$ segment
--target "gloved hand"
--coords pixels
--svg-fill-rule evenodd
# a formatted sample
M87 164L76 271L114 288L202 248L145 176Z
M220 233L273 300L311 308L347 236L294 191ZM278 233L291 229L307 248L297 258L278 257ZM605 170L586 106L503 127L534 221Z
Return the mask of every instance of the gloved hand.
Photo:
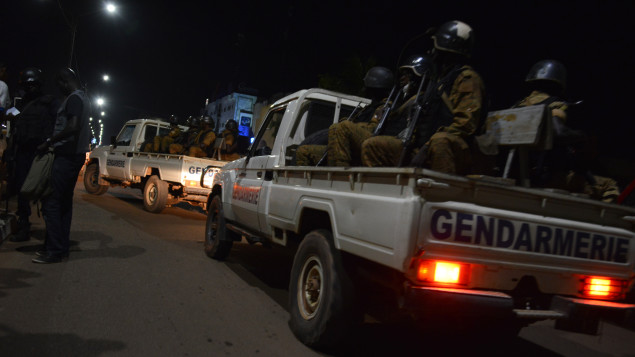
M46 141L39 145L36 149L37 154L42 154L48 151L51 142L50 139L47 139Z
M409 167L418 167L422 168L424 166L426 159L427 155L428 147L429 146L425 145L421 147L417 153L413 158L410 163Z

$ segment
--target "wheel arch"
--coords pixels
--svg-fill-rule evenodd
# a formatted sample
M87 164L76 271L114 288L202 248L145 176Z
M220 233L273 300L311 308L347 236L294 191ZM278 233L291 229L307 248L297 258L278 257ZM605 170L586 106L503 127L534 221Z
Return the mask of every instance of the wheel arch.
M330 231L334 243L336 248L340 248L336 234L336 229L335 210L332 202L319 200L303 200L300 204L301 209L297 221L297 232L302 239L305 235L314 230L323 229Z

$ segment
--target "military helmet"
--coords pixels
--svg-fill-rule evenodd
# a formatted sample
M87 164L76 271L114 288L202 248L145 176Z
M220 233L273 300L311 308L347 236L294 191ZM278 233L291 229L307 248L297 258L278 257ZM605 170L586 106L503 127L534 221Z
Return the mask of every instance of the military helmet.
M370 68L363 79L365 87L369 88L388 89L392 87L394 83L394 77L392 71L387 68L379 66Z
M398 68L401 69L411 69L416 75L420 77L429 69L431 65L431 61L429 57L422 55L412 55L404 62L405 63Z
M211 117L207 115L203 115L201 118L202 123L207 125L211 127L212 128L214 128L214 124L215 124L212 118L213 117Z
M468 25L460 21L451 21L445 23L438 28L432 37L434 43L434 47L439 50L455 53L468 57L471 55L474 44L474 36L472 28Z
M235 131L238 129L238 125L236 121L233 119L231 119L226 122L225 127L226 129L231 131Z
M173 126L175 126L179 124L179 119L178 117L174 115L170 115L169 119L168 117L168 122Z
M564 65L558 61L549 59L545 60L541 60L533 65L526 77L525 82L544 81L548 81L553 82L560 86L563 90L566 86L566 69Z
M190 116L189 121L189 126L192 127L198 127L200 124L200 119L198 117Z
M33 67L28 67L20 73L20 82L24 84L28 83L31 84L41 84L41 80L42 72L40 69Z

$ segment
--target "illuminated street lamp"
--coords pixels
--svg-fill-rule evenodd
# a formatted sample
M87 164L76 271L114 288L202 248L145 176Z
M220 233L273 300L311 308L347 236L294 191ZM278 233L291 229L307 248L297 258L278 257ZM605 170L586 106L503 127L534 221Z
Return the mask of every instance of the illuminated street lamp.
M100 11L95 11L82 14L72 17L72 21L69 21L62 7L60 2L58 0L58 4L63 13L68 25L71 29L72 36L70 54L69 59L69 63L68 67L72 69L72 63L74 51L76 34L80 18L89 15L96 13ZM106 12L112 15L112 14L116 13L117 7L112 3L106 3L105 8Z
M108 82L110 79L109 75L105 74L104 73L103 77L102 77L104 82Z

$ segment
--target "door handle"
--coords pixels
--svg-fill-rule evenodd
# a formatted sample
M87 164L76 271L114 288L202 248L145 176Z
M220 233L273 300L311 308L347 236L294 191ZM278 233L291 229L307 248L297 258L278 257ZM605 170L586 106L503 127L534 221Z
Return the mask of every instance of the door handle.
M258 171L256 174L256 175L258 178L262 178L262 173L263 175L262 171Z

